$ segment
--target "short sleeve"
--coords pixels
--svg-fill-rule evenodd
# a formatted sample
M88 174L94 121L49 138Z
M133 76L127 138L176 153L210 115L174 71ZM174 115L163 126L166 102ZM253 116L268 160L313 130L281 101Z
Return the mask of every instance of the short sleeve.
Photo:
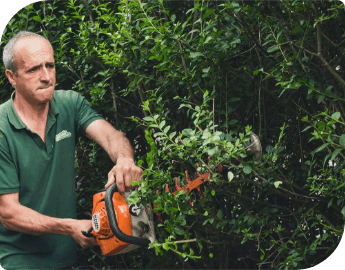
M0 132L0 194L14 193L19 192L19 179L17 170L11 156L6 138L2 132Z
M91 106L89 102L82 96L78 93L77 104L76 103L77 112L76 110L77 131L77 135L79 136L83 136L85 135L85 131L89 124L98 119L103 119L101 115L96 112Z

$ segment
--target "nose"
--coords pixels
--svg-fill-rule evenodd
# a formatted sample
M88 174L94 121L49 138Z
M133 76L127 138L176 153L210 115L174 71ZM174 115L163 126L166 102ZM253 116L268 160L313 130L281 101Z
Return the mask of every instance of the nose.
M44 66L41 70L40 77L41 81L48 82L50 81L50 75L49 70L45 67Z

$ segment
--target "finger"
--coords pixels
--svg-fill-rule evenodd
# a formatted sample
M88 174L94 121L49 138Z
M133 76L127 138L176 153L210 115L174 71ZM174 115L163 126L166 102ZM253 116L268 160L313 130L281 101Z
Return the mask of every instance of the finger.
M136 174L136 178L138 181L142 178L143 172L143 170L141 168L137 167Z
M108 174L108 181L105 186L105 189L108 189L110 185L111 185L116 182L116 181L113 171L110 171Z
M130 173L125 173L124 176L125 189L126 191L127 192L134 188L131 184L132 181L134 181L132 174L132 172L128 172Z
M139 185L141 184L140 178L141 179L142 179L143 171L141 168L137 167L138 169L136 171L136 178Z
M125 191L125 185L123 176L123 172L118 170L115 171L115 172L117 187L120 194L123 195Z
M91 247L97 245L98 245L96 239L94 238L90 238L89 241L89 247Z

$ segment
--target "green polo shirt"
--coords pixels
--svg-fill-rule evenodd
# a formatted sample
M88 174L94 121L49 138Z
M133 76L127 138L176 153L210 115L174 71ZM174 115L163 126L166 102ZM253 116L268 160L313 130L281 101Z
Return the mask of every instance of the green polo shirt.
M19 200L21 204L45 215L60 218L76 218L75 171L74 167L75 149L77 138L85 134L86 127L93 121L102 117L91 108L89 103L79 93L72 91L56 90L50 104L46 130L46 140L45 144L38 135L30 130L26 126L20 119L15 110L12 98L0 106L0 194L19 192ZM74 263L77 257L77 247L73 237L58 235L50 235L34 236L20 233L6 229L0 222L0 265L6 269L35 269L60 268L68 266Z

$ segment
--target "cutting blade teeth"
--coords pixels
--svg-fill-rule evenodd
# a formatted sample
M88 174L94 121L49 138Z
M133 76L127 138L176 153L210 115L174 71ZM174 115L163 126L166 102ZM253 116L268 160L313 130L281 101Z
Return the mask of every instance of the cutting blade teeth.
M175 186L176 192L177 192L183 189L179 184L178 179L178 177L176 177L175 180Z
M166 192L170 192L169 187L169 185L167 183L165 186L165 190Z
M201 175L199 168L200 168L200 164L198 162L197 167L197 177L200 177Z
M190 182L191 182L187 169L185 172L185 180L188 185Z

